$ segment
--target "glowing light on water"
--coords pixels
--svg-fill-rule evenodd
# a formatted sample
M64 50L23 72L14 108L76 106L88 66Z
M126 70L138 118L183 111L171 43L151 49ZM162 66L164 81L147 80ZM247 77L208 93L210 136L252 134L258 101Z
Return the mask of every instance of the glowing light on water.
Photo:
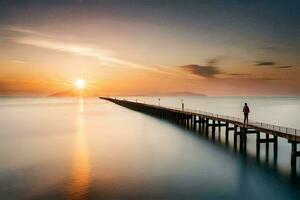
M79 104L78 110L79 112L77 120L77 132L75 136L75 143L73 159L72 172L71 182L69 186L68 197L72 200L83 200L87 199L87 196L91 181L91 172L90 161L85 129L85 123L84 118L82 115L84 108L83 99L80 99Z

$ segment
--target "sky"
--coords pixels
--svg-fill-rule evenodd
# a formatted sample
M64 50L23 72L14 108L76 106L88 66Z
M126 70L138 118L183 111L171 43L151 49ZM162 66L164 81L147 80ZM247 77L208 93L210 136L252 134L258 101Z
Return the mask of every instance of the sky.
M189 92L214 96L247 95L300 95L300 0L263 0L259 1L233 0L180 0L62 0L0 0L0 96L15 96L30 95L45 96L74 89L74 82L79 78L87 81L86 93L90 95L145 95L168 94L175 92Z

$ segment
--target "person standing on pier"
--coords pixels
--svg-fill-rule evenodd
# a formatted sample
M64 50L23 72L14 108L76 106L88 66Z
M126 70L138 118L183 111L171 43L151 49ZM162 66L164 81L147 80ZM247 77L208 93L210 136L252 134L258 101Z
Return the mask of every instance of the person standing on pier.
M250 110L246 102L243 108L244 118L244 125L247 124L248 124L248 116L250 112Z

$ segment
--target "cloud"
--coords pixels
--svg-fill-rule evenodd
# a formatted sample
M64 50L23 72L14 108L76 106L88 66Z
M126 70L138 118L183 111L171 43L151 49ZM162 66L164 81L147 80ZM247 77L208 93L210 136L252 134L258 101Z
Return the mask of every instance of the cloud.
M280 79L273 77L256 77L248 73L226 73L224 72L225 77L222 79L229 79L246 80L263 81L267 81L280 80Z
M244 73L226 73L226 75L235 76L245 76L250 74Z
M192 74L203 77L208 78L215 78L216 75L220 74L224 74L224 73L220 71L218 67L214 66L217 65L219 63L222 58L223 57L216 57L218 58L213 58L208 60L206 65L199 65L193 64L181 66L179 68Z
M213 58L208 60L207 65L209 66L213 66L217 64L221 61L222 57L216 57L218 58Z
M259 66L274 66L275 64L275 62L271 61L256 61L256 64L254 65Z
M204 77L208 78L212 78L216 75L221 73L217 67L213 66L204 66L192 64L190 65L188 65L180 66L180 68L193 74Z
M289 69L294 67L295 66L287 65L285 66L276 66L276 68L281 69Z
M40 36L47 37L51 37L50 35L42 33L38 31L33 30L21 27L8 25L9 26L5 26L1 29L8 31L21 34L30 35Z
M281 65L276 65L276 63L272 61L256 61L256 64L254 65L259 66L268 66L272 68L279 69L289 69L294 67L295 66L289 65L283 65L279 66Z
M229 73L220 71L217 67L211 66L190 65L184 65L186 66L181 66L181 70L182 69L196 75L207 78L216 78L224 80L236 79L237 80L243 80L262 81L269 81L280 80L280 79L273 77L259 77L251 76L251 74L245 73ZM218 74L224 75L221 77L215 77L216 75L220 75Z
M68 43L57 41L55 41L43 38L27 37L17 37L12 40L16 43L21 44L43 48L49 49L62 52L70 53L75 55L82 56L92 57L102 62L105 62L109 64L115 64L129 67L134 68L146 69L150 69L150 67L148 67L129 61L122 59L117 58L111 55L111 52L110 52L106 50L87 46L74 43Z
M271 77L255 77L251 78L247 78L247 79L252 80L256 80L271 81L276 80L280 80L282 79Z
M105 66L121 66L140 69L149 70L160 73L166 73L155 68L147 66L123 59L117 57L110 51L96 47L72 42L68 42L62 41L62 39L58 40L56 38L43 33L25 28L22 28L14 26L6 26L6 30L17 33L23 36L19 36L11 37L11 41L18 44L28 45L30 46L48 49L56 51L70 53L78 56L82 56L91 57L97 59L101 63L105 63Z

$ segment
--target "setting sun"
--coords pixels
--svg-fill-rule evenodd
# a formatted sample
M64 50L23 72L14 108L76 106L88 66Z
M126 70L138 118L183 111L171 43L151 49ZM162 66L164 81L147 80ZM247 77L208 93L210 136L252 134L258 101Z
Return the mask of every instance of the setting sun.
M81 79L79 79L75 81L75 84L76 88L81 90L85 88L86 86L86 81Z

